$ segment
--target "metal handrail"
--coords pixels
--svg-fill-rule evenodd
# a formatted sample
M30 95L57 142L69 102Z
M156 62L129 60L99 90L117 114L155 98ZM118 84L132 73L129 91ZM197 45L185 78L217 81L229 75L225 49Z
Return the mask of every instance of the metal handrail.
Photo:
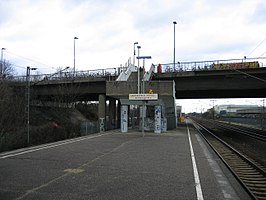
M215 64L219 64L236 63L241 63L258 61L261 68L262 67L266 67L266 57L256 57L254 58L233 59L216 60L200 61L192 61L178 62L174 65L175 64L171 63L161 64L162 69L162 73L173 72L179 72L194 71L213 70L217 70L213 68L214 63Z
M216 60L200 61L192 61L178 62L174 65L173 63L160 64L162 69L161 68L161 73L167 73L171 72L175 73L192 71L215 70L213 67L214 64L238 63L251 62L258 61L261 68L262 67L266 67L266 57L257 57L253 58L233 59ZM122 71L127 69L124 67L120 67L116 68L112 68L100 69L90 70L76 71L74 75L72 71L59 73L51 77L51 74L31 75L30 80L34 82L44 80L49 78L49 81L57 80L76 79L80 79L92 77L109 77L113 76L117 77ZM9 79L12 81L26 82L26 75L24 76L14 76ZM154 66L158 67L158 64ZM175 70L174 68L175 65Z

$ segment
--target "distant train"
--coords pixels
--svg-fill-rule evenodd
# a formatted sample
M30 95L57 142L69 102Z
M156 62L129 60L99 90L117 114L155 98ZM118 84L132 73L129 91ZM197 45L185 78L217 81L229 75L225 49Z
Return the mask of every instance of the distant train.
M254 68L259 68L260 66L258 61L254 61L252 62L242 62L228 63L212 64L212 68L215 69L219 70L220 69L237 69Z

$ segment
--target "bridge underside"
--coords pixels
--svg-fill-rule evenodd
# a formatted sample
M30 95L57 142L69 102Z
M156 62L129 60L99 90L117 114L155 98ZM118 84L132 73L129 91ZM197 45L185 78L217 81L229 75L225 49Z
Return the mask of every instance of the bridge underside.
M105 79L100 79L97 81L74 81L76 82L69 81L58 83L49 84L37 85L33 87L32 91L33 98L39 99L40 100L49 101L58 100L63 102L66 101L70 102L81 101L98 101L98 98L100 94L105 94L106 92L106 86Z
M222 98L265 98L266 95L265 91L266 89L257 90L249 89L243 91L239 90L230 90L226 89L228 90L199 90L181 91L177 91L176 95L176 99L203 99ZM265 95L261 95L264 93Z

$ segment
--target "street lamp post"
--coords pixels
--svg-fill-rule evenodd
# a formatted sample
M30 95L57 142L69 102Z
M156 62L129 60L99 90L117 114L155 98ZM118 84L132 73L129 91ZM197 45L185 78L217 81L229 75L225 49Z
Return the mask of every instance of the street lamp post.
M30 68L28 65L27 70L26 76L27 88L27 102L26 106L27 104L27 110L26 108L27 114L27 143L29 147L30 141L30 72L31 70L35 70L38 68Z
M74 70L73 68L74 73L73 76L75 76L75 52L76 54L75 50L76 52L75 47L75 42L78 38L79 37L74 37Z
M133 64L134 70L136 66L135 65L135 61L136 53L135 48L138 43L139 42L134 42L134 46L133 59ZM132 122L132 126L134 129L135 122L134 118L134 114L135 114L133 110L133 117ZM135 109L134 108L134 110L135 110Z
M3 58L3 51L7 49L4 48L1 48L1 62L0 75L2 75L4 71Z
M178 23L175 21L173 22L174 26L174 52L173 59L174 67L174 71L176 71L175 66L175 25Z
M144 137L144 130L145 116L146 106L146 102L144 101L142 101L142 134ZM143 73L144 73L145 61L145 59L151 59L151 56L138 56L137 59L140 60L138 59L143 59ZM144 95L145 91L145 87L144 89L145 85L144 80L144 74L143 77L142 79L143 83L142 92Z
M135 47L138 43L139 42L134 42L134 47L133 60L133 65L135 69L135 58L136 52L135 51Z
M26 113L27 117L27 143L29 147L30 139L30 85L31 87L30 82L30 71L35 70L37 70L37 68L30 68L28 65L26 75L26 96L27 100L26 98L27 103L26 104L26 110L25 108L27 115ZM55 73L48 77L47 77L48 79L52 77L53 76L57 74L59 74L65 70L69 69L69 67L67 67ZM33 83L32 86L37 85L37 84L46 80L47 80L47 79L43 79L43 80Z
M260 112L261 124L261 129L264 130L265 128L264 123L265 125L265 99L262 99L262 111Z
M145 87L144 82L144 73L145 61L146 59L150 59L153 57L149 56L138 56L137 58L138 60L141 59L143 60L143 77L142 81L143 85L142 90L143 95L145 92L144 85Z
M215 117L215 109L214 102L217 100L210 100L212 101L213 113L212 112L213 116L212 115L214 121Z
M140 71L139 66L140 68L139 63L139 57L138 59L139 55L140 51L139 53L141 46L137 46L138 50L138 58L137 56L138 62L138 95L140 92Z

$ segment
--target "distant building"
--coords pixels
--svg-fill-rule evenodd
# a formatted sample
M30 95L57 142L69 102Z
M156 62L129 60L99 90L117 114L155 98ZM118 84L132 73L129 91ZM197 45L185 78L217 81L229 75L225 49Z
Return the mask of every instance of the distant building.
M176 106L176 111L177 117L180 117L182 112L182 106Z
M247 110L259 111L257 110L262 109L259 106L255 105L216 105L215 107L214 105L215 115L222 115L220 116L227 115L236 115L242 113L242 114L249 111Z

